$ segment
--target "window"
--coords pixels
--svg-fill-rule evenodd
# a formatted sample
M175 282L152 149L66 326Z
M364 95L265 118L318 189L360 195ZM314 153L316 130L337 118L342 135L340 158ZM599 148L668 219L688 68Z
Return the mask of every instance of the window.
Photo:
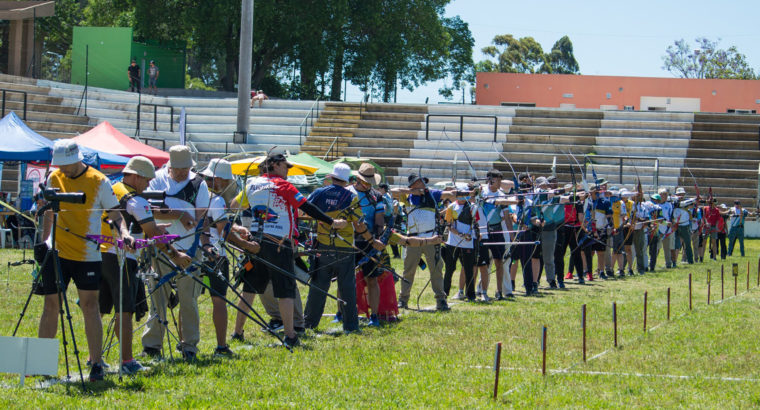
M561 96L564 98L572 98L574 97L572 93L565 93Z
M501 106L514 107L536 107L536 103L524 102L501 102L500 104Z
M609 91L607 94L606 92L606 97L607 99L611 99L612 95Z
M630 105L624 105L623 110L626 111L634 111L635 109L635 107Z

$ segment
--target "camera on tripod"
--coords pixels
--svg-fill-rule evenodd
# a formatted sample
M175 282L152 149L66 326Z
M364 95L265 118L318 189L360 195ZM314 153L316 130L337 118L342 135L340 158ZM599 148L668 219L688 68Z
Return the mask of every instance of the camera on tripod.
M79 192L69 192L61 193L59 188L45 188L43 191L43 197L46 201L51 202L79 204L84 204L86 201L86 197L85 193Z

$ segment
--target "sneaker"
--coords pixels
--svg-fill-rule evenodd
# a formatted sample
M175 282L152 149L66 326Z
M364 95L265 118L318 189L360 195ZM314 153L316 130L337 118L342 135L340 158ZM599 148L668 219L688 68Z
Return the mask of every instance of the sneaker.
M629 269L628 272L628 276L633 276L635 275L633 270L631 269Z
M149 347L144 347L141 356L145 357L156 358L161 358L161 353L160 349L153 348Z
M572 278L574 277L572 273L573 272L567 272L566 276L565 274L565 279L568 280L574 279Z
M333 323L341 323L342 321L342 314L339 312L335 314L333 319L332 322Z
M583 276L579 276L578 279L578 284L585 284L585 280L584 280Z
M643 271L639 271L639 275L645 275L646 271L647 270L641 270Z
M454 296L452 299L455 300L462 300L465 298L464 294L462 290L459 290Z
M604 280L608 279L608 277L604 271L600 271L599 270L598 275L600 278L600 279ZM590 278L589 280L591 280Z
M564 283L564 281L559 281L558 284L559 289L566 289L566 287Z
M242 333L238 334L237 333L233 333L231 336L231 340L233 341L244 342L244 336Z
M606 275L608 278L609 279L614 279L614 271L612 270L606 270Z
M181 353L183 358L188 362L192 362L196 360L197 355L195 352L189 351L182 351Z
M380 327L380 323L377 314L372 314L370 315L369 326L372 327Z
M539 286L538 282L533 282L533 294L539 294Z
M620 278L624 278L626 275L624 270L620 269L619 271L618 269L618 277Z
M131 361L123 363L121 366L122 373L126 375L134 375L140 372L148 370L140 364L136 359L132 359Z
M446 301L444 300L438 300L437 304L436 305L436 310L441 311L446 311L450 310L450 309Z
M305 327L294 326L294 331L298 334L304 334L305 332Z
M487 294L486 292L483 292L481 296L481 301L484 302L489 302L491 300Z
M494 299L498 301L503 300L504 298L501 293L497 291L495 294Z
M269 321L268 326L271 331L276 332L282 330L284 326L282 321L280 320L273 319Z
M510 293L506 294L504 298L507 299L512 299L514 298L514 294L513 293Z
M533 294L533 290L531 285L530 287L526 287L525 292L525 296L528 297L532 296Z
M593 273L589 271L588 273L587 271L587 280L590 282L594 280Z
M100 381L104 380L105 372L103 368L100 364L96 364L91 367L91 370L89 376L89 381L92 382Z
M107 370L110 366L101 359L101 362L99 363L103 368ZM92 364L90 359L88 359L86 363L86 364L88 367L92 367Z
M284 344L287 346L292 348L300 345L300 341L297 335L293 338L287 337L284 338Z
M401 309L408 309L408 302L403 300L399 300L398 304L398 308Z
M213 357L218 357L231 358L235 356L235 354L230 350L229 346L226 346L222 347L217 347L214 352Z
M550 281L549 284L550 289L556 289L558 288L557 285L556 281L552 280L554 281Z

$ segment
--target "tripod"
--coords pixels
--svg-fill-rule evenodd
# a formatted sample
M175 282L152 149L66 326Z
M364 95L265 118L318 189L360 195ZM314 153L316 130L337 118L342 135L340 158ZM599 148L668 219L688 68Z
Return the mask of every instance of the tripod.
M35 279L29 296L21 313L13 335L15 335L27 308L32 295L41 283L42 277L42 273L48 264L52 264L56 280L59 314L61 326L61 331L67 377L70 379L70 369L68 359L68 342L66 336L66 331L65 320L68 321L70 336L73 346L83 391L86 391L78 347L76 341L68 299L65 294L63 275L60 260L56 246L56 235L58 219L58 212L60 212L60 201L53 200L39 211L43 212L49 209L53 211L53 218L51 238L51 248L48 249L40 266L39 274Z

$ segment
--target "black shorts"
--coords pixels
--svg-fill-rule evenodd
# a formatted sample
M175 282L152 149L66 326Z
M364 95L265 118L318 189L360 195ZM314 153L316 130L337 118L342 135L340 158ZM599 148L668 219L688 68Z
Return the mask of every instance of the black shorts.
M618 229L612 236L612 248L613 252L620 253L624 252L625 229Z
M601 252L605 251L607 246L606 245L608 236L606 232L597 231L598 237L592 236L594 240L591 240L592 243L591 246L592 251Z
M116 254L108 253L101 253L102 261L102 279L100 283L99 304L101 314L109 314L113 308L116 312L120 312L119 295L120 291L119 286L119 277L120 275L118 257ZM125 261L122 285L124 291L122 294L123 312L134 313L135 311L138 286L138 281L136 277L137 267L137 261L127 258Z
M282 246L269 240L263 240L260 245L261 249L257 256L252 262L252 269L246 269L243 274L243 292L263 294L269 282L271 281L274 295L275 298L295 298L296 292L296 284L294 270L295 270L294 259L290 241L285 241ZM287 272L289 275L283 274L280 270Z
M208 270L204 269L204 273L208 279L208 282L204 281L211 289L210 296L222 297L226 297L226 293L228 288L229 278L229 261L225 256L215 261L208 261L204 262L204 266L208 268ZM221 274L222 277L218 276Z
M384 269L379 269L377 262L370 259L369 261L361 265L362 272L365 277L374 278L379 277L383 272L384 274ZM355 257L355 262L358 263L366 254L370 252L373 248L371 243L357 240L355 241L355 245L357 248L362 250L362 252L356 252ZM379 260L383 257L382 253L378 253L373 259Z
M629 233L631 229L630 227L625 227L623 231L623 232L625 236L624 246L629 246L633 245L633 233L629 234Z
M67 288L69 283L72 279L79 290L98 291L101 279L101 262L85 262L59 258L63 283L62 285L64 292ZM34 293L38 295L49 295L58 293L58 288L53 259L49 258L48 262L40 270L41 282L35 289Z
M506 246L503 242L507 242L503 233L499 232L489 233L487 238L483 239L480 241L477 266L486 266L490 263L491 257L495 260L503 260L506 256ZM498 243L496 244L489 244L491 243Z

